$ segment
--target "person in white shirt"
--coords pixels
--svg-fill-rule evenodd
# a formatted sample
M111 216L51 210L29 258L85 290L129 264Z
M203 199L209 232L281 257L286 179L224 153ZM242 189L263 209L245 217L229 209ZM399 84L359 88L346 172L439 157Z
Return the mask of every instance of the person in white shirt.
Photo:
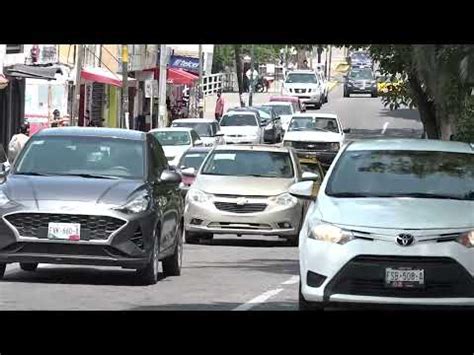
M29 138L29 125L25 124L27 125L21 125L19 131L19 133L14 135L11 140L8 147L8 159L10 163L13 163L16 158L28 140Z

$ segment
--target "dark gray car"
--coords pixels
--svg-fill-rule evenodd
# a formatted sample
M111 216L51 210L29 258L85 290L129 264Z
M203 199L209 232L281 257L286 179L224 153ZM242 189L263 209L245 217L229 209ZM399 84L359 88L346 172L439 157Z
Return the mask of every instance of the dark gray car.
M348 97L352 94L371 94L372 97L377 97L377 86L376 79L371 69L357 69L353 68L344 79L344 91L343 96Z
M4 274L7 263L19 262L22 270L35 271L39 263L116 266L136 270L140 281L146 284L157 283L159 262L162 261L164 274L169 275L180 275L182 256L183 200L179 191L180 175L170 171L161 146L153 136L142 132L116 129L70 127L43 130L31 137L0 186L0 279Z

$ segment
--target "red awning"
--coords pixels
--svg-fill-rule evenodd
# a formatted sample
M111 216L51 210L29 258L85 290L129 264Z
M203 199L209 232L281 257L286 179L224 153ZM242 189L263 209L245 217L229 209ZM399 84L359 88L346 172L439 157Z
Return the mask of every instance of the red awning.
M91 67L89 68L84 68L81 73L81 78L85 80L90 81L111 85L118 87L122 87L122 75L113 73L108 70L98 67ZM136 79L128 77L128 81L133 82L137 81Z
M169 68L167 70L167 83L171 84L182 85L192 85L194 81L198 80L198 76L197 76L186 71L181 69ZM159 80L159 72L160 72L159 68L154 68L152 69L147 69L147 71L154 71L154 78Z

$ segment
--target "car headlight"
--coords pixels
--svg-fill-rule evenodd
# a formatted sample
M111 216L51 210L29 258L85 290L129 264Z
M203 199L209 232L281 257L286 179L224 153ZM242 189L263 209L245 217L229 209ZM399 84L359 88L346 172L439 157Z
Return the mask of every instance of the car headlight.
M0 190L0 206L3 206L9 203L10 201L10 200L3 191L4 190Z
M298 199L288 193L284 193L277 196L271 197L270 196L269 200L278 204L282 206L293 206L297 204L298 200Z
M292 147L292 143L294 142L290 141L285 141L284 140L283 145L287 147Z
M352 232L344 230L340 228L333 225L322 223L324 224L319 224L315 226L310 227L307 237L311 239L333 243L342 245L354 239Z
M204 203L210 200L210 195L198 189L190 189L187 194L186 199L188 201L200 203Z
M338 151L340 147L340 144L336 142L332 143L330 143L329 148L330 151Z
M474 247L474 230L462 234L455 240L459 243L469 248Z
M147 191L143 190L133 196L132 197L127 203L115 209L128 213L141 213L145 211L149 208L150 202L150 196L149 196Z

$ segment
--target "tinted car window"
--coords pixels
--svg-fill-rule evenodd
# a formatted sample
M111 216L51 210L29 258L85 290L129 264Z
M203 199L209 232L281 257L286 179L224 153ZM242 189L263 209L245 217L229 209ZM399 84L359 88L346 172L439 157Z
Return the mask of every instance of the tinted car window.
M188 152L183 155L183 156L180 161L179 166L182 167L191 168L191 167L197 170L199 169L201 165L208 153L209 152Z
M60 137L38 137L32 136L28 143L16 166L15 174L29 174L33 173L50 175L74 175L81 174L104 175L113 177L132 178L144 178L144 172L145 158L143 141L102 137L86 137L82 136Z
M184 131L160 131L156 132L152 132L152 133L162 146L170 146L189 145L191 144L190 137L189 133Z
M225 151L215 151L206 161L205 165L202 170L201 174L216 175L248 176L277 178L290 178L294 177L293 168L291 158L289 153L281 152L255 151L249 151L227 150Z
M250 114L234 114L230 115L224 115L224 116L221 120L220 125L221 127L228 126L256 126L258 125L257 120L255 116Z
M174 122L171 127L185 127L194 129L200 137L211 137L212 135L211 124L209 123L189 122Z
M289 73L287 77L285 82L288 83L318 83L318 80L315 74L307 73Z
M332 173L326 191L327 195L362 195L390 197L395 196L433 197L440 196L469 200L474 200L474 154L468 154L426 151L396 151L347 151L337 163Z

